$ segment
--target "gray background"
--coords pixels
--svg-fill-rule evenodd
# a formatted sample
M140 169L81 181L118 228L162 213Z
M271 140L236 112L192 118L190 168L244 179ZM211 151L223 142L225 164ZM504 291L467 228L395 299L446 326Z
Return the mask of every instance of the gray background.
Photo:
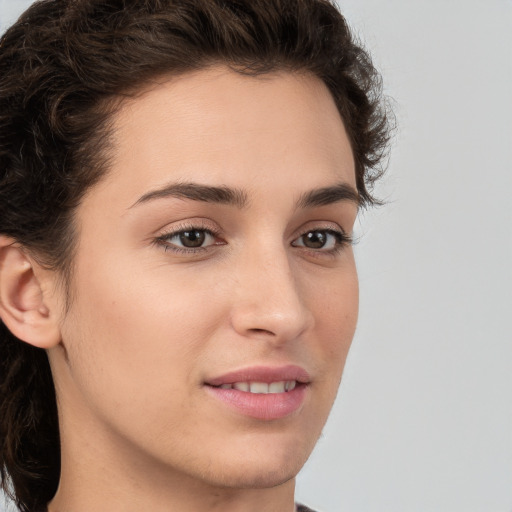
M356 248L361 284L361 311L358 331L349 356L338 400L317 448L298 479L297 498L324 512L512 512L512 337L511 333L512 245L512 0L340 0L341 9L372 53L385 78L386 93L394 100L399 126L388 173L376 193L388 201L387 206L362 214L357 232L362 238ZM4 30L30 2L25 0L0 0L0 30Z

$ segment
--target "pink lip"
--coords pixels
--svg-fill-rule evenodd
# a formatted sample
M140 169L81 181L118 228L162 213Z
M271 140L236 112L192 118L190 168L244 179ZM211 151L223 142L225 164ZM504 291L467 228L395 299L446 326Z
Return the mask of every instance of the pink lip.
M301 367L290 365L276 368L268 367L253 367L235 371L208 380L205 384L206 391L231 409L243 415L261 420L276 420L290 415L299 409L305 400L310 378L308 373ZM263 382L267 383L296 380L297 382L295 389L282 393L257 394L231 389L225 389L218 387L224 384L231 384L237 382Z
M274 382L295 380L302 383L307 383L311 380L307 370L295 365L286 365L288 366L272 367L258 366L239 370L227 373L223 375L207 380L207 384L211 386L219 386L223 384L231 384L237 382L262 382L269 383Z

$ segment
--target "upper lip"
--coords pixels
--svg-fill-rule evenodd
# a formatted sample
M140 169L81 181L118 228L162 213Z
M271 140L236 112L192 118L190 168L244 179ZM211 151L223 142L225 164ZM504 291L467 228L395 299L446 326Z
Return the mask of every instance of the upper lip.
M226 373L222 375L207 380L206 384L213 386L220 386L223 384L232 384L238 382L259 382L268 383L284 381L296 381L302 383L307 383L311 380L308 372L302 367L295 365L287 365L278 367L260 366L248 367Z

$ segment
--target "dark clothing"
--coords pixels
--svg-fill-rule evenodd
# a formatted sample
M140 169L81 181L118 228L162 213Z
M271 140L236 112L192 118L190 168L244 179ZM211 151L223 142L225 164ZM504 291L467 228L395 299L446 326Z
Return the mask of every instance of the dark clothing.
M313 510L303 505L297 504L297 512L314 512Z
M296 512L315 512L315 511L305 506L300 504L296 504ZM44 512L47 512L47 508L46 510ZM42 512L44 511L40 511Z

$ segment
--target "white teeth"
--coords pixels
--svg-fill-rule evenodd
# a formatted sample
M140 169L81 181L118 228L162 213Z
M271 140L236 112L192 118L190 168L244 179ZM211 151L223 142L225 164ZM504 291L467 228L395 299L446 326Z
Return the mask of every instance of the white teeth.
M269 383L259 382L238 382L230 384L223 384L219 386L222 389L235 389L240 391L253 393L256 394L271 394L288 392L295 389L297 383L294 379L293 381L282 381Z
M269 392L269 384L260 382L251 382L250 385L250 391L251 393L260 394L268 394Z
M283 381L279 382L274 382L269 385L269 392L272 393L284 393L285 391L285 383L286 382Z
M248 392L250 391L250 386L248 382L238 382L233 384L233 388L241 391Z
M296 381L287 381L285 385L285 389L286 391L290 391L294 389L296 386Z

